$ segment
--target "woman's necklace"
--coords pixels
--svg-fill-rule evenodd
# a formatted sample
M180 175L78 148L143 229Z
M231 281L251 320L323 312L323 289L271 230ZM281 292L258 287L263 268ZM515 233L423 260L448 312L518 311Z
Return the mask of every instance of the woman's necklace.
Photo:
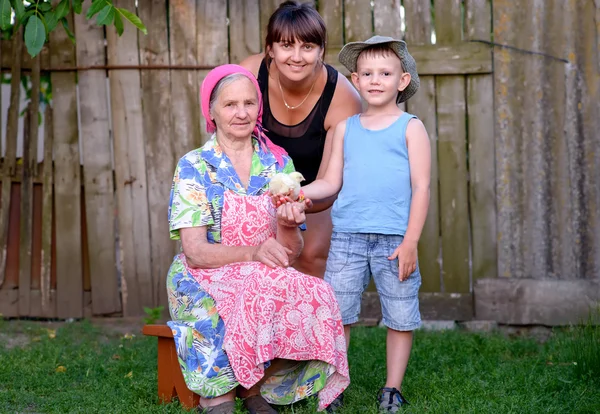
M278 83L282 98L283 102L285 106L288 110L293 110L298 108L303 105L303 104L311 93L312 92L317 80L318 80L319 75L316 76L314 81L309 91L302 101L297 105L295 106L289 106L284 97L283 89L280 82L279 75L278 76Z

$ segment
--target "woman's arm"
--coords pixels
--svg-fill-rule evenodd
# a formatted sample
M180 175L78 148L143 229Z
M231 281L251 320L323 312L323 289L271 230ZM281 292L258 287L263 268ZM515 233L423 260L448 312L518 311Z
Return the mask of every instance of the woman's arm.
M277 241L286 248L288 249L288 258L290 264L294 262L300 254L303 248L304 241L298 226L302 224L306 221L304 203L286 203L278 207L277 212Z
M224 246L219 243L209 243L207 239L207 226L197 227L183 228L179 230L183 251L187 259L188 265L193 268L211 269L220 267L231 263L247 261L252 261L256 246Z
M206 226L199 227L181 228L179 231L181 239L183 251L186 257L189 267L193 268L210 269L218 268L225 265L238 262L251 261L259 261L270 267L285 267L289 266L289 250L273 238L269 238L265 242L258 246L225 246L218 243L209 243L207 239L207 230Z
M264 60L264 54L254 54L256 55L251 55L246 58L239 63L239 65L245 68L251 72L258 78L258 74L263 58Z

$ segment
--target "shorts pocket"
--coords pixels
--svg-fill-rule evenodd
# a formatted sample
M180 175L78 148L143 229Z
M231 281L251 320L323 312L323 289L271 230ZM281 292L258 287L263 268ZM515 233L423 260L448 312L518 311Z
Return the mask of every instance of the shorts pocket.
M330 248L326 267L328 272L340 272L348 263L349 258L350 236L342 233L333 233L331 240Z

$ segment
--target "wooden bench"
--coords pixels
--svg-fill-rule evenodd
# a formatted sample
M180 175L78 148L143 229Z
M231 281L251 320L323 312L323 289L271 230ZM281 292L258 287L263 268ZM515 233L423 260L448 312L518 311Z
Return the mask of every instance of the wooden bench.
M158 337L158 396L162 404L171 402L174 397L178 396L181 405L187 408L196 408L199 404L199 395L192 392L187 387L179 364L171 328L166 325L145 325L143 328L143 334L149 336L154 336Z

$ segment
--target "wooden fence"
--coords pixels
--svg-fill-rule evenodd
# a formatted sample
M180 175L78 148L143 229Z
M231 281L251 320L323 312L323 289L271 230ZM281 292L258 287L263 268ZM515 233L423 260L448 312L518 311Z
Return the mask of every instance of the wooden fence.
M77 15L72 22L78 43L74 46L61 29L52 33L49 44L34 61L27 56L18 37L0 42L0 63L12 80L4 142L0 210L0 313L9 316L75 318L93 315L140 315L145 307L166 304L165 277L177 245L168 238L167 209L171 179L177 159L207 139L198 103L198 87L209 68L260 52L268 18L280 0L146 0L138 2L137 13L149 29L147 36L127 27L122 37ZM529 70L543 70L546 58L499 45L517 45L522 49L543 51L549 48L569 62L577 60L578 77L561 79L557 71L544 78L546 89L572 82L583 109L567 94L560 103L570 108L575 124L557 124L553 143L574 141L586 148L598 148L598 86L598 5L591 0L576 2L519 2L491 0L321 0L313 3L326 21L329 35L327 61L346 74L336 61L342 44L380 34L405 39L417 62L421 81L420 91L406 103L406 109L420 117L430 134L433 159L431 205L419 248L419 259L423 278L421 306L425 318L465 320L482 317L509 323L565 323L580 315L583 308L535 319L527 305L541 306L527 295L513 300L517 282L531 277L542 283L547 275L523 270L521 247L527 249L531 228L513 226L521 217L506 204L532 196L511 187L513 199L505 196L504 188L521 179L532 185L546 185L548 198L556 187L551 171L537 176L506 176L507 166L528 161L518 143L527 140L527 133L544 134L549 130L517 131L532 119L540 126L550 117L533 104L541 82L510 76L530 59ZM599 150L588 156L578 205L558 218L592 222L591 228L576 227L573 233L585 232L585 275L581 273L582 253L560 268L562 276L586 294L587 305L599 301L600 253L586 250L600 246L597 179ZM548 24L556 23L559 9L572 21L561 23L565 32L581 18L578 33L566 37L575 57L565 55L558 46L541 43L527 44L529 38L544 39ZM28 116L19 118L19 81L22 73L32 80ZM48 75L52 84L51 106L38 103L39 78ZM363 316L378 318L376 294L368 291ZM577 157L563 160L577 181ZM510 304L518 302L529 316L516 318ZM537 26L517 25L525 15L537 18ZM118 6L135 9L135 0L117 0ZM498 282L507 297L501 298L489 287ZM43 135L39 135L37 110L43 111ZM538 149L551 158L558 148L551 146ZM550 231L538 235L554 239L564 234ZM518 88L521 99L506 96ZM24 121L23 134L19 134L18 123ZM38 141L44 157L38 161Z

